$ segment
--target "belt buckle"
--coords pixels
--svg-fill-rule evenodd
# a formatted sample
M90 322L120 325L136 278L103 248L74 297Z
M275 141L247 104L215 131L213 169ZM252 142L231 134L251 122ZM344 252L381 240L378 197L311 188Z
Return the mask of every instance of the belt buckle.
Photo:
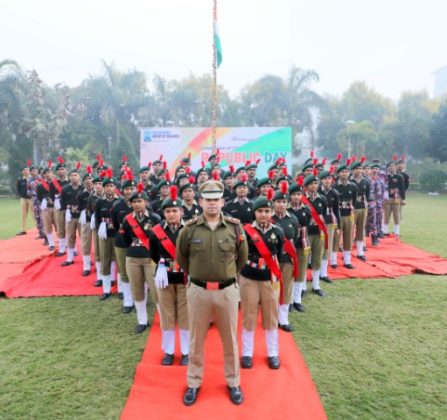
M206 289L209 290L214 291L219 290L219 282L206 282Z

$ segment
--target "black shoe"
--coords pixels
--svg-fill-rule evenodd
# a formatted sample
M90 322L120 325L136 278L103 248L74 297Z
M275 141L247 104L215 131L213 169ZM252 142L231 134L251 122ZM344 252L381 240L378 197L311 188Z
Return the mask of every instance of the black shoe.
M112 280L111 285L111 287L114 287L116 283L116 281L114 280Z
M120 300L123 300L123 293L121 292L119 292L118 295L117 295Z
M246 369L251 369L253 365L253 358L249 356L242 356L241 361L241 368Z
M102 280L98 280L92 285L95 287L102 287Z
M104 293L100 296L99 300L102 301L104 301L109 298L111 297L111 293Z
M190 388L188 387L184 395L183 400L184 405L189 406L193 405L195 402L197 398L197 395L200 389L201 388Z
M231 402L235 404L236 405L241 405L244 399L243 394L239 386L235 387L228 387Z
M293 303L293 307L298 311L301 312L305 312L304 306L300 303Z
M24 231L21 231L17 233L16 236L20 236L25 235L28 233Z
M65 261L60 265L63 267L68 266L74 264L74 262L72 261Z
M358 254L357 258L360 260L365 262L366 261L366 257L364 255L360 256Z
M140 334L145 331L148 327L148 324L138 324L135 328L134 330L135 334Z
M333 269L337 269L338 267L338 265L336 264L331 264L331 268Z
M58 251L56 254L57 257L61 257L61 256L65 255L65 252Z
M74 251L74 256L78 256L78 255L77 251Z
M307 291L308 290L302 290L301 293L301 294L302 299L305 295L306 297Z
M326 295L326 293L320 289L312 289L312 293L313 293L321 297L325 297Z
M289 307L289 313L293 312L294 311L294 307L293 304L290 304Z
M382 233L382 236L379 236L383 238L384 237L389 237L392 235L389 233Z
M353 269L355 268L352 264L348 263L350 264L344 264L344 267L348 269Z
M123 314L127 314L131 313L134 308L133 304L132 306L123 306L122 311Z
M320 277L320 280L329 284L334 282L327 276L325 277Z
M44 241L43 245L46 246L48 246L49 243L47 238L45 238Z
M84 270L81 275L85 277L85 276L89 276L91 272L90 270Z
M49 246L48 250L50 251L54 251L55 250L55 246Z
M182 354L181 357L180 365L183 366L187 366L189 362L189 356L187 353L186 355Z
M268 365L270 369L279 369L280 365L280 362L278 357L274 356L275 357L268 357Z
M166 366L171 366L173 363L174 359L174 355L172 354L165 353L165 354L161 362L161 365Z
M308 264L307 268L310 269L312 268L311 263L308 263Z
M278 324L279 328L286 332L291 332L295 329L289 324Z
M363 249L364 252L367 252L368 250L366 246L364 246Z

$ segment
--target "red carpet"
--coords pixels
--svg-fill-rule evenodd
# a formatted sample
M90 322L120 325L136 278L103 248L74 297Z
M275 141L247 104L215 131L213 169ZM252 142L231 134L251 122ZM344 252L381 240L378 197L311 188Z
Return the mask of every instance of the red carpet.
M281 368L275 372L266 365L264 333L259 324L256 331L254 365L252 370L241 370L241 386L244 392L245 402L240 406L235 406L230 402L224 378L223 365L223 354L220 338L215 327L210 329L206 342L205 356L206 360L204 379L196 404L186 408L181 401L186 387L186 367L179 366L178 356L173 366L165 367L160 365L162 354L160 346L161 338L158 316L156 316L146 344L145 351L136 371L134 382L127 402L120 419L161 419L165 420L176 419L252 419L260 420L287 419L307 419L312 420L327 419L320 398L311 376L291 334L280 331L280 352Z

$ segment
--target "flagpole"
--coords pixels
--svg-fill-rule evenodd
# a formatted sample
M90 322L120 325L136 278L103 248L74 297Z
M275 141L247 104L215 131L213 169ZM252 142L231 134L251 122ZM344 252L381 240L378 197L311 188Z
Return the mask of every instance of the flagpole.
M216 137L217 115L217 61L216 38L215 36L216 32L217 10L217 0L213 0L213 50L212 73L212 122L211 120L212 128L212 142L213 150L216 150Z

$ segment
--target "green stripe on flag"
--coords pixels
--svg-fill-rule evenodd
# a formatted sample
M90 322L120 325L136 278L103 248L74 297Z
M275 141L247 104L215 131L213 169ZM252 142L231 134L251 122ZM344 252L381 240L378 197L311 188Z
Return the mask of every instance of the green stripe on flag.
M215 25L215 30L214 39L216 51L216 62L218 68L221 65L222 61L222 50L219 32L217 24L217 21Z

